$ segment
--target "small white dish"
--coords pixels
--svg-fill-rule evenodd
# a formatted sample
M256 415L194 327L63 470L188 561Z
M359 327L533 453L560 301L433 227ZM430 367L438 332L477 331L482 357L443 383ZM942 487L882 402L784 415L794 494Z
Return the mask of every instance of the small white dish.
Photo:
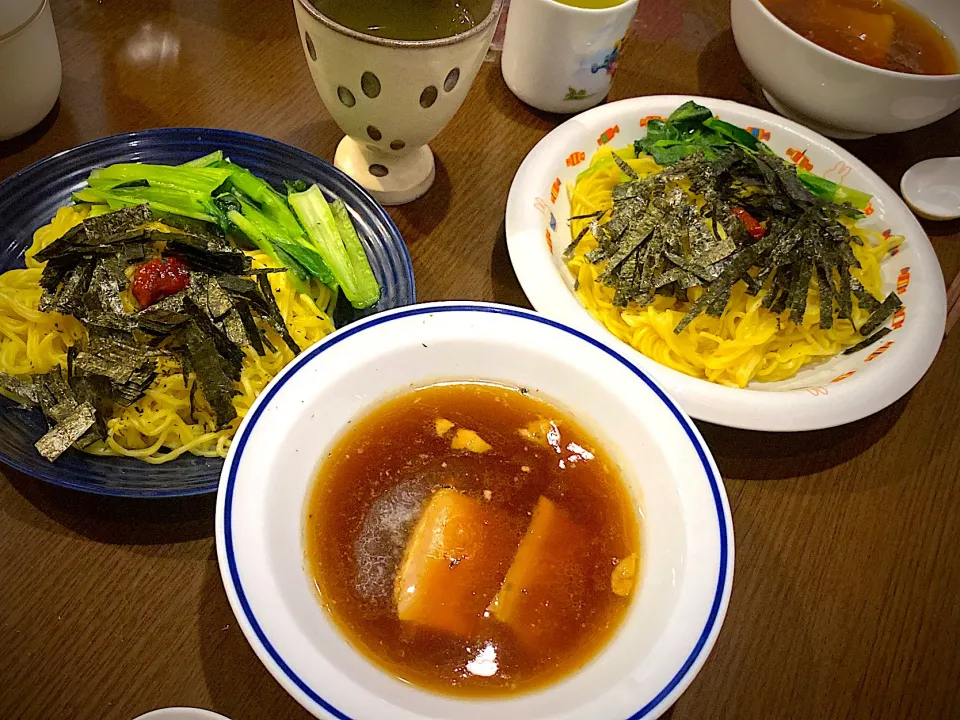
M214 712L198 708L182 707L169 707L158 709L138 716L133 720L229 720L229 718Z
M512 265L528 299L538 311L581 329L616 348L663 385L692 417L726 426L765 431L803 431L842 425L870 415L895 402L918 382L933 361L943 336L946 313L945 287L938 259L921 226L894 190L848 151L805 127L768 112L724 100L684 96L648 96L615 102L584 112L553 130L529 153L514 178L508 198L506 217L507 243ZM777 152L830 180L873 195L863 226L906 236L896 256L887 258L881 267L885 293L896 290L905 307L893 320L894 332L884 341L853 354L836 356L820 364L808 366L792 379L773 383L753 382L743 389L726 387L684 374L655 362L616 338L591 316L574 294L574 280L561 255L571 240L568 223L570 208L566 188L587 165L593 152L604 143L621 149L644 135L648 118L666 117L681 104L691 99L711 109L722 119L750 130Z
M915 213L927 219L943 221L960 218L960 157L945 157L925 160L914 165L901 178L901 192L907 203Z
M224 467L217 503L216 534L220 573L232 608L247 639L266 667L290 694L318 718L395 720L521 718L528 720L638 720L658 717L678 698L702 666L717 637L729 600L733 570L732 521L724 487L709 451L693 423L648 375L610 348L588 336L529 311L481 303L435 303L386 312L341 329L299 356L263 391L239 429ZM525 387L574 413L578 421L594 432L620 466L642 513L642 573L630 610L609 644L580 671L535 693L488 700L461 699L427 692L393 678L369 662L347 642L318 601L314 582L304 560L303 519L318 463L347 424L390 398L417 386L458 379L491 381Z
M907 131L935 122L960 108L960 74L940 75L920 75L890 71L857 62L827 50L791 29L772 14L760 0L731 0L731 25L736 44L744 63L762 87L767 100L782 114L830 137L846 139L864 138L877 134ZM955 50L960 51L960 14L956 0L910 0L907 4L937 24Z

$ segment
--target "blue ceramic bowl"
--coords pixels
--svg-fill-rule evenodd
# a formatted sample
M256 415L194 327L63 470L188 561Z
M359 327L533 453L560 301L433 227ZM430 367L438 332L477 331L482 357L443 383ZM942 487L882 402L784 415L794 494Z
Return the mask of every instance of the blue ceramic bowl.
M139 131L96 140L67 150L36 163L0 183L0 272L23 266L24 253L31 243L34 231L51 220L58 208L70 202L71 193L83 187L91 170L118 162L178 164L217 150L278 187L284 179L299 179L318 184L329 198L341 198L348 207L382 290L381 301L374 307L359 313L341 303L335 317L338 327L371 313L415 303L415 286L410 258L400 233L383 208L361 187L327 162L294 147L256 135L216 129L174 128ZM101 458L70 450L52 464L38 454L33 444L46 432L46 423L38 410L23 410L0 397L0 461L27 474L58 485L99 494L140 497L166 497L216 492L223 460L187 455L163 465L151 465L129 458Z

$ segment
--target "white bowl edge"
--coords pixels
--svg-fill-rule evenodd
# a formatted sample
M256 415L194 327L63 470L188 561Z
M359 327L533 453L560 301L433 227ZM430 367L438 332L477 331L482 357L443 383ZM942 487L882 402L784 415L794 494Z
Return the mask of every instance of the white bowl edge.
M340 639L342 647L334 651L342 665L329 670L339 677L328 678L329 684L336 685L324 691L327 697L338 696L360 709L359 714L349 715L337 709L336 703L324 706L311 696L310 686L304 684L297 673L319 661L309 653L297 655L300 645L288 655L276 654L274 631L292 636L306 633L295 621L280 622L266 616L264 608L269 607L271 616L292 614L290 608L302 603L306 608L308 597L310 606L309 623L323 623L325 617L314 597L307 591L302 562L296 557L293 568L284 560L270 556L271 536L280 534L285 536L283 547L301 546L299 514L295 523L286 522L287 527L271 527L262 517L281 513L281 507L302 506L304 489L311 483L313 469L321 448L313 443L313 461L298 464L296 472L285 471L284 476L296 487L290 490L294 497L278 504L266 493L267 484L260 483L258 488L248 491L240 486L253 487L275 463L279 452L271 452L270 447L277 447L278 438L286 438L283 451L288 456L305 447L310 438L297 437L295 427L306 420L311 400L301 396L306 385L299 384L300 394L295 396L281 389L285 378L297 373L302 366L308 374L310 359L337 342L336 337L353 335L353 345L358 342L357 337L365 327L391 321L397 327L406 322L404 329L408 337L415 318L444 314L447 319L457 312L478 315L477 308L490 315L499 313L536 320L537 326L552 327L552 322L521 310L481 304L441 303L425 307L421 306L388 312L342 330L305 353L281 373L262 394L242 424L233 448L224 466L217 508L217 543L221 572L231 605L249 641L263 662L285 688L308 709L321 717L435 718L448 717L455 709L457 718L485 717L491 710L505 717L544 718L583 718L582 712L588 712L592 718L649 718L657 717L679 696L700 669L715 641L728 604L733 570L733 540L731 516L722 483L715 465L695 426L669 400L658 386L635 369L630 370L645 381L644 397L659 396L663 404L647 409L649 413L662 415L661 426L654 434L659 440L688 447L682 454L685 460L667 459L665 467L669 467L683 513L684 541L680 551L682 568L675 581L680 584L679 605L666 611L667 627L663 635L651 639L646 659L656 656L661 662L656 663L662 675L663 657L668 659L678 671L666 685L668 689L658 694L651 692L643 712L623 713L619 708L625 703L635 709L640 705L636 697L648 697L641 691L650 680L650 673L658 670L642 663L621 672L622 676L594 706L575 703L573 711L560 713L557 708L569 708L573 698L591 694L602 674L594 672L598 667L609 676L611 667L603 668L605 656L624 658L634 656L636 641L629 648L624 644L617 650L619 633L608 648L584 670L557 685L539 692L504 701L453 701L428 693L404 687L371 666ZM691 633L689 628L691 608L707 614L706 629L691 648L661 647L679 633L685 637ZM708 592L698 585L709 573L694 571L704 568L714 544L723 565L715 568L721 574L714 582L717 586L715 597L705 607L704 600ZM228 536L226 512L229 506L244 523L243 537ZM597 350L614 359L612 369L620 362L627 373L630 364L599 343L583 335L594 356ZM380 380L364 380L371 389L362 393L367 397L357 398L358 406L366 407L375 400L382 399L383 391L375 388ZM706 485L712 490L715 514L712 523L719 533L715 541L711 539L710 508L704 504L703 495ZM270 590L261 593L262 587L277 588L285 582L288 589L299 582L305 592L280 594L272 600ZM650 495L660 491L651 484L654 480L639 481L644 500L651 500ZM377 378L368 363L361 362L361 370L343 370L346 374L364 372L363 378ZM638 621L639 598L633 605L624 627ZM695 455L704 472L699 477L687 467ZM339 636L328 627L323 635L323 643L332 644ZM603 707L618 707L614 714L597 714ZM296 412L293 408L298 399L306 404L303 412ZM244 454L243 445L249 440L256 452ZM265 444L257 436L265 431L273 438ZM652 458L660 452L660 445L649 446ZM468 333L450 342L471 341ZM295 667L296 671L280 666L286 659ZM668 428L667 417L675 417L676 427ZM652 472L657 462L651 462L644 472ZM549 702L551 694L561 698L561 702ZM489 327L484 331L488 343L492 337ZM428 332L430 323L438 323L424 320L424 332ZM278 402L285 411L270 410ZM388 335L382 332L376 334L378 342ZM241 456L247 468L237 468ZM451 327L447 326L442 337L448 338ZM361 699L355 693L369 693L374 693ZM667 508L669 504L662 500L658 507ZM519 342L515 333L508 342ZM280 563L288 566L282 570L275 570ZM288 600L292 594L300 594L296 600ZM503 382L514 382L508 377L500 377ZM416 384L432 379L420 377ZM610 434L600 428L602 438ZM419 337L416 342L409 346L419 348ZM375 698L389 697L388 703ZM535 369L531 366L524 371L530 373ZM528 379L521 378L520 382L530 384ZM306 642L302 647L310 648L311 642ZM593 423L581 420L589 428ZM607 408L610 413L617 409L611 406ZM635 383L637 393L642 383ZM324 444L328 445L328 437L324 436ZM619 449L611 453L617 458ZM564 331L577 336L576 331ZM351 342L344 342L342 347L347 347ZM389 342L398 343L394 336ZM375 333L366 333L371 339ZM722 519L718 528L717 517ZM633 390L626 395L633 397ZM705 476L708 484L702 484ZM235 547L236 553L227 547ZM609 380L600 380L601 385Z
M592 109L558 126L530 151L517 172L507 201L506 234L511 263L526 295L536 309L612 345L661 382L691 416L725 426L764 431L803 431L842 425L876 413L906 394L920 379L932 363L942 338L946 312L943 278L936 255L923 230L899 196L862 162L828 139L772 113L729 101L693 96L651 96L622 100ZM571 276L558 257L570 237L565 225L569 210L563 187L555 203L550 201L551 182L576 174L577 168L564 167L564 159L579 150L587 156L598 147L596 140L606 129L620 126L616 148L643 135L637 121L648 116L666 116L686 100L695 100L735 123L771 130L778 139L789 138L822 166L843 165L850 185L873 193L873 215L867 220L891 226L907 238L897 260L890 259L883 268L886 291L896 288L898 268L907 267L912 277L908 293L901 296L909 316L906 325L889 337L897 342L879 363L863 364L876 347L805 369L793 380L779 383L753 383L745 389L729 388L688 376L653 361L614 337L594 319L573 294ZM556 225L556 241L550 249L543 238L550 214ZM850 369L858 375L838 381Z

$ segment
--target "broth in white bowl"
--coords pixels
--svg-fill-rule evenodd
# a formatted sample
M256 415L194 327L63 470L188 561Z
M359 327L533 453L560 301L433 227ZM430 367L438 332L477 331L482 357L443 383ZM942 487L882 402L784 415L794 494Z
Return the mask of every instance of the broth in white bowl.
M261 660L287 690L317 717L394 719L506 717L615 720L656 717L674 702L700 669L716 639L728 603L733 571L732 523L721 479L704 443L692 423L648 376L624 358L587 336L529 312L495 305L444 303L385 313L348 327L303 354L271 385L248 415L226 462L218 499L217 526L218 555L225 587L238 621ZM452 697L405 683L360 652L320 601L304 535L318 470L350 426L387 401L424 386L462 381L491 383L525 390L562 411L602 446L616 468L640 528L638 572L622 619L585 665L532 692L480 699Z

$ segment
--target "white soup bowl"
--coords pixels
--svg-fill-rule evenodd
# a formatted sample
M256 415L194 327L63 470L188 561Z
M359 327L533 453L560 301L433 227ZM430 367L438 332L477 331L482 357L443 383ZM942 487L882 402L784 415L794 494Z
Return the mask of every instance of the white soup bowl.
M940 119L960 108L960 74L934 76L893 72L854 61L825 49L802 36L777 19L759 0L731 0L731 22L736 44L745 64L763 88L765 96L780 113L830 137L852 139L916 129ZM960 2L956 0L911 0L906 3L936 23L956 50L960 53Z
M528 311L488 304L438 303L385 312L341 329L299 356L262 393L237 432L223 470L216 516L218 558L228 599L250 644L275 678L308 710L320 718L388 720L521 718L525 720L637 720L657 717L681 694L702 666L717 637L729 600L733 569L732 521L722 481L708 449L690 420L649 376L618 353L584 334ZM430 383L455 380L489 381L527 389L570 413L599 439L619 466L636 505L642 538L641 576L627 615L609 643L584 668L540 691L507 698L468 700L428 692L396 679L372 664L347 641L321 606L304 555L304 519L318 464L348 425L389 398Z

